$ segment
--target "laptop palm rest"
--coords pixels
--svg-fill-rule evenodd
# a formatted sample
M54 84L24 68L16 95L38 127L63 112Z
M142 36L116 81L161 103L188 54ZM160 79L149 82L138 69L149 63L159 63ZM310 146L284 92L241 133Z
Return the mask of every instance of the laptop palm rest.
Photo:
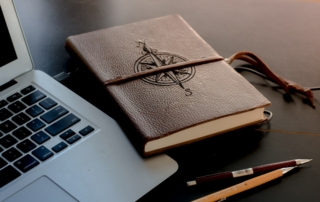
M43 176L33 182L5 200L3 201L6 202L25 202L23 201L41 202L45 201L48 202L55 202L59 201L68 202L75 202L79 201L77 200L60 187L54 182L46 176ZM34 194L29 194L32 193Z

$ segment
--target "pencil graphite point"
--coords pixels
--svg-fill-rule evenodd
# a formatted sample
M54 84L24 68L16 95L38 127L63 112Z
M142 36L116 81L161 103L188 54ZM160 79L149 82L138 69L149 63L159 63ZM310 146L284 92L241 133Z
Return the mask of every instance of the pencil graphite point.
M298 166L293 166L295 167L291 167L281 168L283 174L285 174L293 169L297 167Z
M297 159L295 160L297 165L301 165L306 163L312 161L312 159Z
M196 181L188 181L187 184L189 186L193 186L197 184Z

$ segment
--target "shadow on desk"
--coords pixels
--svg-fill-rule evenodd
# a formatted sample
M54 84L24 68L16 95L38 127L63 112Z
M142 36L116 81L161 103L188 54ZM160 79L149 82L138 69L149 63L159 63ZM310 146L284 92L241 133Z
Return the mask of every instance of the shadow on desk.
M259 143L265 134L252 128L247 128L223 134L198 142L173 149L167 152L167 154L177 161L179 165L179 169L175 177L175 181L169 179L160 185L155 189L146 195L141 201L150 201L154 200L153 196L162 196L161 190L175 190L173 198L170 198L170 201L189 201L203 196L241 182L244 178L239 180L221 181L218 183L208 183L198 186L188 187L185 182L193 180L196 177L221 172L228 171L221 168L253 152L259 148ZM162 201L168 201L165 197Z

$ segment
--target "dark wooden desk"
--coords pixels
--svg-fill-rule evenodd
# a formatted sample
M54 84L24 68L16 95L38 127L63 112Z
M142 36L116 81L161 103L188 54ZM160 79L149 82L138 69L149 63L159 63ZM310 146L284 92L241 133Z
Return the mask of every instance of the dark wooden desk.
M178 13L216 50L225 57L241 50L247 50L256 53L277 73L304 86L320 86L320 3L304 1L285 0L281 1L271 0L267 1L247 0L232 1L228 0L221 1L203 0L192 1L172 0L151 1L141 0L15 0L17 8L36 69L42 70L52 76L56 75L61 72L71 72L78 68L63 47L67 36L171 14ZM320 197L320 129L320 92L314 92L317 109L313 109L303 102L303 97L296 95L287 98L282 91L272 84L250 73L242 73L246 78L272 102L272 106L268 108L274 115L272 121L260 131L252 130L244 130L219 136L197 143L172 150L166 153L180 163L178 172L143 197L140 201L189 201L221 189L231 184L230 182L207 185L209 186L190 188L186 187L185 182L193 179L197 176L230 170L235 170L268 163L298 158L313 158L312 162L282 178L231 198L227 201L318 201ZM117 111L113 109L113 105L107 95L96 96L104 91L92 77L87 75L85 70L81 68L62 83L117 120Z

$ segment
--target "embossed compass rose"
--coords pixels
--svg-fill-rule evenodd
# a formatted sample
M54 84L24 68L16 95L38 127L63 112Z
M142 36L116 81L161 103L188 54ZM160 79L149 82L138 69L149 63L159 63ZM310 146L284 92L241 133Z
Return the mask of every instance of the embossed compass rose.
M135 72L139 72L164 66L173 64L187 61L187 59L179 55L165 52L158 52L157 50L147 47L145 42L138 41L138 48L143 43L143 55L135 62L134 69ZM170 70L165 72L161 72L154 75L148 76L141 79L146 82L151 84L165 86L174 85L178 85L185 90L185 94L188 96L192 94L192 91L188 88L183 87L183 83L192 79L195 74L195 69L194 65L189 67L186 67L179 69Z

